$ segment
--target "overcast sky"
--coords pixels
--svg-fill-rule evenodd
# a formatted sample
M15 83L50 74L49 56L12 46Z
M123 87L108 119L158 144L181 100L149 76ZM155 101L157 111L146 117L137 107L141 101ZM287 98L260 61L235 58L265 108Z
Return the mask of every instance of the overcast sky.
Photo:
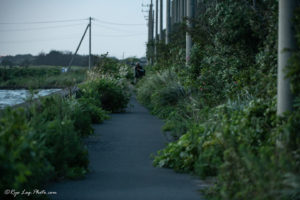
M142 13L142 3L147 4L151 0L0 0L0 56L8 55L25 54L29 53L36 55L42 52L48 53L51 50L71 51L74 52L86 27L88 20L84 20L91 16L99 21L92 21L92 50L93 54L102 54L108 52L110 56L123 57L123 52L125 53L125 57L134 56L140 57L145 56L145 46L147 39L147 23L143 16L148 13ZM79 51L79 54L88 54L88 37L86 37ZM41 22L58 21L60 20L76 20L72 21L51 23L26 23L29 22ZM130 24L139 24L134 26Z

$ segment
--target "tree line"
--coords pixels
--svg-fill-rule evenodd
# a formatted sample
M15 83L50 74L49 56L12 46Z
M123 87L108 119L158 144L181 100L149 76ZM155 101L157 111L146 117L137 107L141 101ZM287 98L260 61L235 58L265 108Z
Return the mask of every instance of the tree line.
M8 66L10 67L18 65L19 66L27 67L30 65L46 65L63 66L67 66L72 56L72 53L67 51L61 51L53 50L48 53L43 53L43 52L36 56L29 54L11 56L7 56L0 58L1 65L4 66ZM88 56L86 55L76 55L73 61L72 65L81 66L88 66Z

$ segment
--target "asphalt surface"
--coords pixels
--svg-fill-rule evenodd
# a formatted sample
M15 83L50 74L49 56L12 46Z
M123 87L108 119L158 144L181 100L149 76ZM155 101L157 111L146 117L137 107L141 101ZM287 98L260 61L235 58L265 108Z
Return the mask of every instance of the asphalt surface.
M153 167L150 155L161 149L165 146L166 141L161 131L163 122L150 114L146 109L137 103L135 99L131 99L131 106L126 113L120 114L113 114L111 119L104 122L103 124L94 126L95 134L87 139L90 161L90 172L85 179L77 181L66 181L54 184L49 187L48 191L56 191L57 195L51 195L50 198L54 200L58 199L65 200L199 200L203 199L197 189L196 182L190 175L176 173L172 170Z

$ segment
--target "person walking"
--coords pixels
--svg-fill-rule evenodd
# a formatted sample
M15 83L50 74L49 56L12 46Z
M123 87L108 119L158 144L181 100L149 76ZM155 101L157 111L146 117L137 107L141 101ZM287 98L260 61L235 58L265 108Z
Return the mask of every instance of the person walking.
M135 68L135 82L136 84L137 80L145 75L145 71L142 66L141 66L139 62L137 62Z

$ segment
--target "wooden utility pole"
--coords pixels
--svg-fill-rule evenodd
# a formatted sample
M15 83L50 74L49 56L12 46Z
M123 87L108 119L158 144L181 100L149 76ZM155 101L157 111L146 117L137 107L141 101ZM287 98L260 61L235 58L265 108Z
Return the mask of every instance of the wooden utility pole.
M158 0L156 0L156 6L155 4L156 8L155 10L156 14L156 18L155 22L156 24L155 25L156 27L155 31L156 30L155 34L156 32L155 37L157 41L158 39Z
M179 0L176 0L176 23L180 22L179 21L179 11L178 13L179 9Z
M187 1L186 0L182 0L184 1L183 4L183 16L186 17L187 15L187 9L186 4L187 6Z
M173 10L174 8L173 13L174 13L173 16L174 19L173 22L175 25L177 22L177 9L176 11L177 7L177 0L173 0L173 6L174 6Z
M153 55L154 51L153 46L154 38L153 34L154 30L154 25L153 21L154 16L153 11L153 0L151 0L151 2L149 10L149 18L148 22L149 30L149 39L148 44L150 44L150 46L148 46L150 53L150 63L152 66L153 62Z
M183 0L178 0L178 22L181 22L181 11L182 13L181 6L181 1Z
M181 1L180 5L181 9L180 7L181 15L181 21L182 23L184 16L185 18L184 13L185 13L184 10L184 4L185 0L179 0Z
M154 41L154 27L155 23L154 18L154 10L152 5L152 37Z
M165 41L167 45L169 42L169 37L171 26L171 21L170 10L170 6L171 0L167 0L166 11L166 41Z
M289 58L291 57L292 51L296 49L296 41L294 36L293 27L293 14L297 4L297 0L279 0L279 18L278 41L278 69L277 92L277 115L281 115L287 111L292 111L292 105L293 97L290 86L290 80L286 76L286 66L287 68Z
M92 65L92 61L91 48L92 48L91 45L91 36L92 22L91 24L92 19L90 16L89 21L89 70L90 70Z
M188 29L192 28L192 21L191 21L194 15L194 0L187 0L187 25ZM192 46L192 39L190 33L186 32L186 64L188 65L190 58L190 54Z
M154 32L153 27L154 29L153 24L154 24L153 21L154 20L153 17L154 17L153 14L154 16L153 11L153 0L151 0L151 2L149 12L149 16L150 30L150 39L152 42L154 38L153 33Z
M154 56L156 62L157 55L157 51L158 35L158 0L156 0L155 9L155 33L154 48Z
M148 16L148 25L147 23L148 27L148 45L151 41L151 18L152 12L150 8L149 7Z
M160 38L159 38L161 42L163 39L163 0L160 0Z
M174 0L172 0L171 3L171 10L172 8L171 15L171 26L172 28L175 22L175 5Z

